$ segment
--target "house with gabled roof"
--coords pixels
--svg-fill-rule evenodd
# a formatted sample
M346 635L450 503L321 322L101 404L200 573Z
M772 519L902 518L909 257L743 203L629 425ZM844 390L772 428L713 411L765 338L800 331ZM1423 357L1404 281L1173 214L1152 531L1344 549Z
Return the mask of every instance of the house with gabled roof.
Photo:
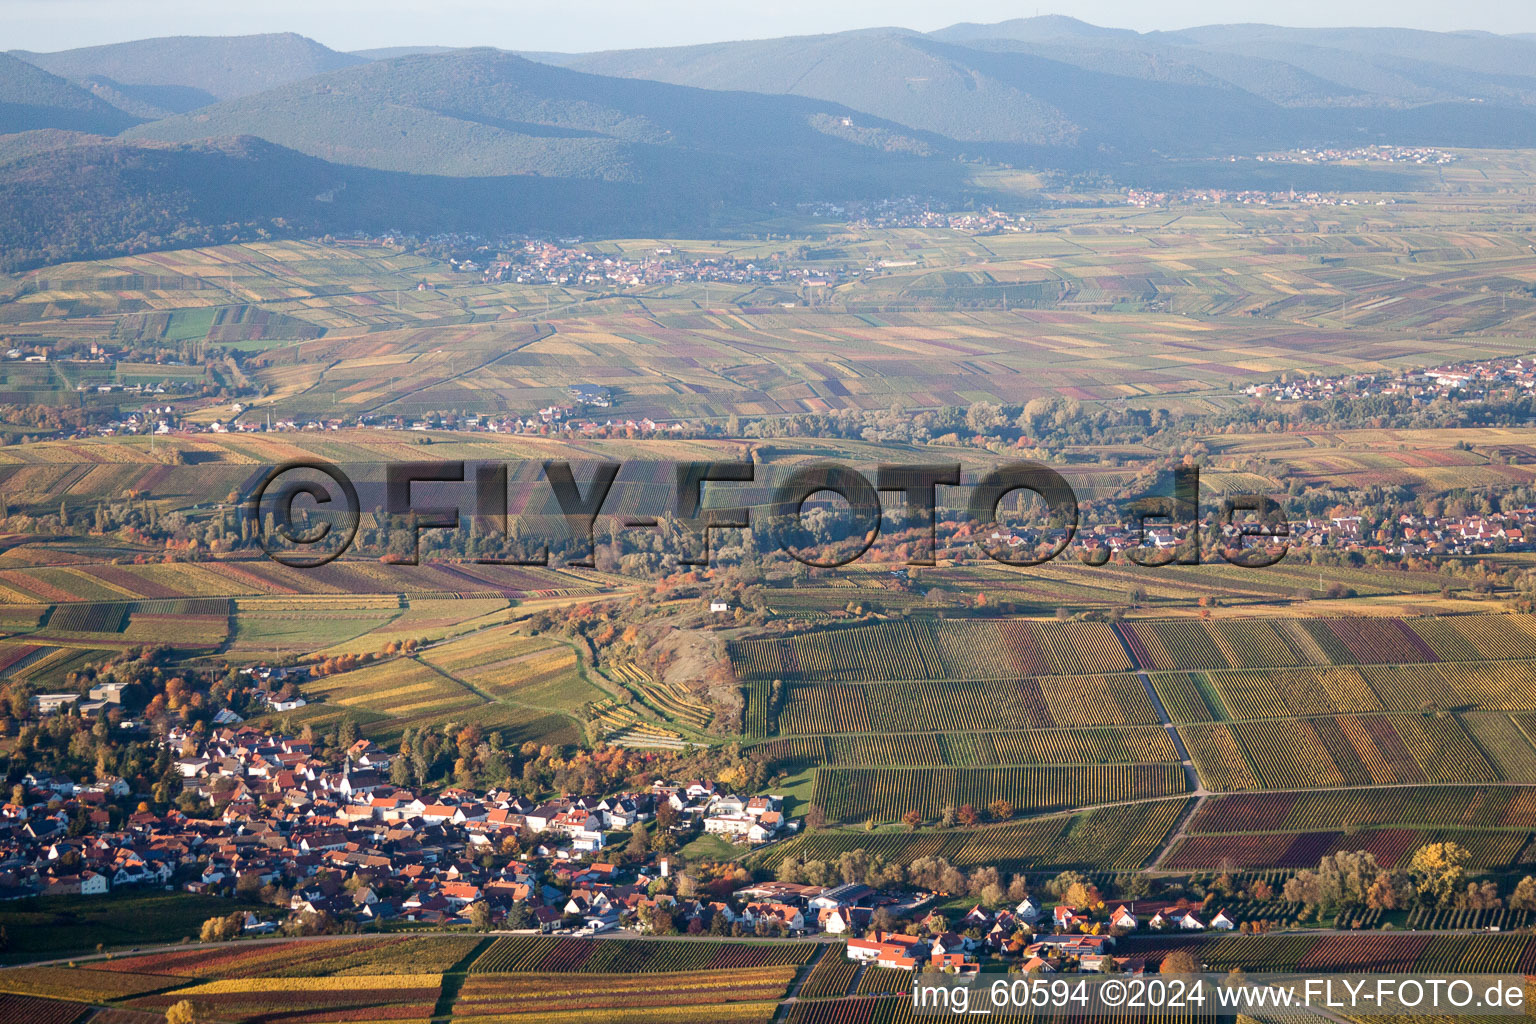
M914 971L920 959L926 959L928 952L928 944L919 937L884 932L876 930L869 938L847 940L846 955L850 959L874 963L882 967Z
M1112 912L1109 918L1110 926L1133 931L1139 927L1139 918L1125 906L1121 905Z

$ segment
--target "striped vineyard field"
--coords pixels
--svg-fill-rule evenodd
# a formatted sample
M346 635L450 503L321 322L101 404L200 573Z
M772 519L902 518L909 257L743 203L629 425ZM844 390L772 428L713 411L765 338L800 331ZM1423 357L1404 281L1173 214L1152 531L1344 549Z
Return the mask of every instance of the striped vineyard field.
M1176 795L1188 791L1185 773L1178 765L1130 765L1126 766L982 768L819 768L815 776L813 802L821 808L829 821L895 821L915 809L924 820L937 820L944 808L968 805L982 809L998 799L1010 802L1017 811L1042 812L1107 803Z
M779 765L803 766L829 764L851 767L898 766L975 767L1010 765L1160 763L1178 761L1177 751L1164 728L1157 726L1067 728L1002 732L933 733L883 733L795 737L773 740L754 748Z
M994 620L915 620L828 629L783 638L736 641L727 648L738 678L746 682L771 679L858 682L898 680L1000 679L1047 674L1080 675L1129 671L1132 667L1117 636L1108 624L1092 622L1045 622L1000 619Z
M1459 661L1488 661L1536 659L1536 616L1494 614L1401 619L1349 618L1189 620L1141 620L1119 623L1118 631L1139 667L1151 671L1207 671L1341 665L1404 665Z
M922 857L941 857L957 867L995 866L1004 871L1129 870L1140 867L1157 850L1185 808L1188 801L1171 799L1044 818L1027 822L958 830L907 833L847 831L821 829L769 848L761 865L774 870L786 857L833 862L844 852L862 849L891 863L908 863Z
M1536 833L1522 831L1391 828L1348 831L1338 829L1312 832L1273 832L1219 835L1187 835L1180 838L1158 865L1165 870L1184 871L1246 870L1275 868L1296 869L1315 867L1321 858L1337 852L1370 852L1384 868L1405 867L1415 851L1431 843L1453 841L1468 851L1468 868L1502 870L1527 861Z
M184 1000L192 1003L197 1020L234 1021L270 1021L279 1019L296 1022L361 1021L391 1018L424 1019L430 1016L441 994L441 975L350 976L343 978L274 978L220 979L134 999L126 1005L164 1015L169 1007Z
M678 972L667 975L663 983L653 974L577 974L480 973L468 976L453 1005L453 1021L502 1015L581 1010L596 1017L627 1009L742 1003L771 1004L785 995L799 968L792 965L721 971Z
M870 965L866 967L856 986L854 995L900 995L909 993L913 974L907 971Z
M911 998L906 996L857 996L844 999L797 1003L792 1006L785 1024L923 1024L937 1019L933 1012L920 1013L913 1007ZM998 1024L1043 1024L1052 1020L1068 1024L1091 1021L1100 1024L1195 1024L1198 1020L1215 1024L1231 1024L1233 1018L1209 1014L1198 1016L1192 1011L1170 1011L1125 1010L1110 1014L1098 1014L1090 1017L1051 1013L1047 1011L994 1012L981 1019ZM972 1001L974 1006L985 993L982 989ZM894 972L908 974L905 984L910 985L911 977L908 972Z
M774 719L779 736L880 732L1012 731L1070 726L1111 726L1156 725L1159 720L1138 676L1123 674L980 681L959 679L947 682L790 684ZM766 706L771 690L759 683L748 688L747 724L751 735L765 735L772 726Z
M1315 830L1337 827L1346 821L1360 827L1410 826L1485 829L1536 830L1536 787L1421 786L1398 790L1345 789L1327 792L1220 795L1208 798L1186 828L1192 834L1215 834L1262 831Z
M583 1009L531 1009L516 1013L494 1013L452 1017L454 1024L592 1024L598 1020L603 1024L770 1024L780 1005L778 1001L713 1003L702 1001L685 1005L658 1005L605 1006L597 1013ZM365 1021L361 1024L397 1024L399 1019ZM422 1024L423 1018L410 1018L411 1024ZM296 1019L292 1024L311 1024ZM146 1021L133 1024L157 1024ZM330 1024L318 1021L313 1024Z
M797 997L801 999L819 999L846 996L858 970L858 964L838 954L838 948L832 947L820 960L797 992Z
M470 973L539 972L569 972L615 974L728 970L805 964L816 947L810 943L673 942L648 940L613 940L524 936L498 938L469 968Z
M1383 714L1360 716L1343 715L1301 719L1271 719L1223 724L1183 725L1178 728L1207 787L1214 790L1317 788L1371 785L1526 781L1522 778L1508 778L1490 761L1457 717L1449 715Z
M76 1024L92 1010L87 1004L58 1000L16 995L0 995L0 1021L34 1024Z
M1218 670L1182 673L1156 673L1152 679L1174 722L1259 719L1386 711L1408 713L1442 710L1521 712L1536 709L1536 661L1512 659L1501 661L1444 662L1423 664L1277 668L1265 670Z
M1253 936L1137 938L1123 939L1117 948L1127 956L1146 956L1152 964L1174 949L1185 949L1215 972L1236 967L1248 972L1277 971L1408 973L1451 972L1476 973L1530 973L1536 969L1536 940L1529 935L1474 935L1380 934L1356 935L1273 935Z

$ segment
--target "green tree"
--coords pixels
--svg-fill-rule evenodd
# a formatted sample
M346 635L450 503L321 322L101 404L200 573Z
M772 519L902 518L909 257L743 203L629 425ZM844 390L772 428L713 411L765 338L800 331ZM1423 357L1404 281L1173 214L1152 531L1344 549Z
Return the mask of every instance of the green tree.
M625 851L632 856L643 857L651 848L651 837L645 825L638 821L631 827L630 836Z

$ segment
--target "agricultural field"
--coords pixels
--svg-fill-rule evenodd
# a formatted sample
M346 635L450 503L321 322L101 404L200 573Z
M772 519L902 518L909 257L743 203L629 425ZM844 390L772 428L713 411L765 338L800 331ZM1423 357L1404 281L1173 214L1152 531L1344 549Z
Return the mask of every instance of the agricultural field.
M1187 800L1150 800L1121 808L1091 810L1078 814L1043 817L1017 824L992 825L966 829L905 832L822 829L772 847L761 859L765 867L774 868L786 858L832 862L843 853L861 848L890 862L907 862L922 857L942 857L957 867L971 868L991 865L1006 871L1133 870L1142 866L1158 848L1187 805Z
M580 669L575 651L569 645L547 638L531 638L506 628L483 628L469 636L429 648L420 655L422 662L489 698L523 706L570 712L588 701L602 698L604 692L588 681Z
M178 547L125 530L66 536L50 523L121 500L181 523L230 519L270 465L320 457L380 479L383 464L428 459L517 464L518 475L553 457L633 463L605 510L616 520L666 506L664 460L957 461L970 473L1007 457L1050 460L1087 502L1123 498L1188 451L1201 465L1205 497L1318 488L1455 500L1470 508L1536 482L1536 429L1528 425L1398 428L1272 423L1241 388L1285 375L1373 373L1533 351L1525 163L1499 180L1520 230L1490 230L1465 196L1442 189L1410 205L1152 210L1042 203L1018 234L819 225L818 264L878 270L808 306L791 289L677 284L586 288L490 284L435 257L374 243L268 242L112 258L39 272L0 307L9 343L39 347L103 337L172 345L203 342L241 352L246 422L367 417L336 429L47 439L0 448L7 530L0 542L0 678L28 692L62 686L87 665L151 644L195 665L307 662L306 707L251 722L322 735L345 721L389 747L408 729L472 722L551 749L551 765L599 743L633 747L635 786L692 772L690 744L714 744L705 772L744 752L767 763L756 792L784 792L796 818L813 804L826 820L751 854L709 836L682 846L684 861L723 860L769 876L791 859L830 862L855 849L896 862L939 856L958 868L1054 875L1261 873L1275 883L1331 852L1365 850L1399 868L1425 843L1455 840L1477 873L1536 874L1536 615L1510 613L1508 579L1472 590L1479 562L1493 574L1536 566L1524 551L1401 567L1371 551L1343 565L1297 559L1258 573L1223 564L1003 567L958 544L933 569L901 570L912 537L887 528L864 565L759 579L755 562L657 579L646 559L604 549L595 569L478 564L468 556L393 565L370 549L300 572L236 546ZM179 999L227 1024L413 1021L464 1024L917 1024L901 992L911 975L856 966L813 943L406 934L120 953L193 934L215 904L179 893L134 900L19 903L0 910L15 960L106 947L113 959L0 972L0 1015L79 1024L84 1003L34 1001L61 993L111 1009L96 1024L150 1024ZM1391 934L1363 913L1356 934L1131 940L1129 954L1189 946L1214 967L1536 971L1536 941L1527 934ZM688 425L673 439L404 428L447 412L529 416L595 381L614 392L613 418ZM7 402L96 402L95 385L202 376L203 370L144 362L12 362L0 369ZM965 413L996 401L1015 424L1031 402L1147 421L1110 439L970 438ZM565 619L593 600L636 618L643 639L610 646ZM1409 928L1529 928L1518 912L1421 911ZM1163 411L1254 416L1195 436L1155 426ZM681 632L711 652L670 673L650 656ZM770 256L782 241L678 241L712 256ZM918 444L900 441L916 416L945 405L963 413ZM645 255L670 241L636 239L583 242L595 251ZM718 676L745 706L705 704L692 684ZM210 398L184 414L199 425L230 414ZM946 810L970 805L983 822L939 828ZM1466 160L1440 179L1481 189ZM1294 922L1300 913L1269 902L1252 916ZM732 615L704 616L713 596L730 599Z
M779 765L840 765L852 767L900 766L968 767L1050 764L1126 764L1172 762L1180 758L1166 730L1160 726L1069 727L1001 732L879 732L863 734L794 737L769 741L759 747Z
M1423 617L1408 619L1336 618L1194 620L1132 620L1117 627L1138 667L1151 671L1173 671L1272 668L1293 666L1374 665L1392 666L1453 661L1485 662L1536 658L1536 618L1524 615L1475 615L1456 617Z
M1315 867L1320 858L1339 852L1370 852L1384 868L1404 867L1414 852L1430 843L1454 842L1469 852L1467 863L1472 870L1500 871L1524 867L1533 861L1531 845L1536 833L1511 831L1449 829L1400 828L1396 829L1337 829L1314 832L1276 832L1213 836L1191 835L1182 836L1157 864L1162 870L1190 872L1278 868L1294 870Z
M696 729L704 729L714 716L714 711L679 687L655 679L631 660L605 665L607 673L617 681L638 692L643 701L667 719L679 722Z
M75 1024L92 1011L87 1004L56 999L46 999L17 995L0 995L0 1020L23 1022L30 1024Z
M175 988L184 984L185 980L166 976L120 972L90 972L65 966L26 966L0 970L0 994L44 996L56 996L62 994L96 1003L139 998L146 994Z
M352 975L345 977L220 979L126 1000L127 1007L162 1013L176 1002L190 1001L201 1019L264 1021L276 1017L295 1022L379 1019L425 1019L432 1015L441 994L442 974L396 974L392 975Z
M622 941L534 936L500 937L468 967L471 974L540 973L620 974L688 972L721 969L773 968L807 963L814 950L813 944L774 942L757 943L717 942Z
M461 935L429 935L420 937L398 936L332 940L320 943L298 941L260 944L239 943L217 948L123 956L84 963L85 970L202 979L298 978L335 976L445 973L489 943L486 939Z
M1453 841L1468 851L1470 866L1483 871L1523 870L1536 859L1536 790L1527 787L1425 786L1402 789L1355 789L1332 792L1301 792L1212 796L1203 801L1178 838L1158 863L1160 869L1171 871L1298 869L1314 866L1321 857L1340 851L1369 851L1385 867L1401 866L1418 849L1431 843Z
M459 680L419 658L393 657L350 671L312 679L300 689L310 704L293 712L273 713L273 720L318 726L345 718L353 720L364 735L383 740L395 739L405 730L448 720L480 722L485 728L505 730L518 742L539 737L574 739L577 732L576 709L566 703L588 695L585 690L569 693L561 680L553 684L561 702L526 701L513 685L484 688L469 680ZM542 694L536 688L527 692L537 698Z
M552 597L594 592L593 581L563 570L489 565L433 563L418 565L382 565L373 560L343 559L311 570L292 569L268 560L234 560L116 564L0 568L0 606L210 597L263 598L344 597L358 595L404 595L427 599L468 598L482 601L519 597ZM248 476L257 477L260 464L242 463ZM67 462L44 464L63 472L74 468ZM440 614L422 614L424 620L440 619Z
M1007 679L1040 674L1081 675L1131 670L1132 666L1109 624L1093 622L1036 622L1027 620L937 621L915 620L826 630L782 640L741 641L731 645L730 653L739 678L745 681L774 679L836 681Z
M613 1011L708 1006L731 1010L738 1004L748 1004L743 1010L771 1013L798 971L796 964L719 970L680 971L669 973L661 986L654 974L517 973L513 974L477 973L469 977L455 999L452 1020L472 1022L499 1019L507 1015L531 1015L555 1011L569 1013L577 1011L606 1020Z
M998 800L1008 801L1017 811L1029 813L1177 795L1188 791L1185 773L1178 765L1136 765L1128 766L915 769L911 768L818 768L812 800L832 822L896 821L909 811L916 811L925 821L937 821L944 809L968 805L981 809Z
M838 1000L807 1001L793 1004L787 1018L788 1024L917 1024L934 1018L931 1011L925 1014L914 1009L910 996L885 996L881 997L854 997ZM1190 1024L1203 1019L1225 1022L1231 1019L1218 1016L1199 1017L1191 1011L1170 1012L1124 1011L1116 1014L1079 1018L1101 1024L1131 1024L1135 1022L1149 1024ZM1037 1024L1054 1018L1049 1014L993 1012L986 1019L1004 1024ZM904 971L886 971L887 975L904 975L904 988L911 985L911 973Z
M1237 967L1250 972L1272 971L1417 973L1529 973L1536 964L1536 942L1530 935L1434 935L1418 934L1331 935L1281 935L1205 937L1128 938L1122 945L1128 955L1145 956L1154 962L1171 949L1189 949L1215 972Z
M849 990L854 984L859 965L845 957L828 956L824 955L809 974L797 993L799 998L810 999L839 997L850 994Z
M1284 789L1425 783L1536 782L1525 763L1508 754L1500 757L1507 774L1489 758L1460 719L1454 715L1384 714L1364 716L1338 716L1187 725L1178 728L1203 779L1210 789ZM1511 727L1510 738L1525 746L1524 737Z
M1204 788L1216 792L1536 782L1536 660L1528 656L1536 639L1536 617L1508 614L1387 618L1130 619L1116 624L921 618L820 631L772 640L734 642L729 650L744 685L746 731L781 770L809 773L809 799L833 822L891 822L911 810L930 823L946 808L1005 799L1024 814L1175 795L1186 791L1171 730L1160 726L1159 704L1167 714ZM1531 828L1486 834L1411 815L1354 839L1334 822L1303 828L1276 828L1267 839L1189 831L1158 865L1167 870L1211 869L1224 861L1247 867L1295 867L1356 841L1394 863L1424 843L1457 836L1483 868L1506 869L1524 861ZM1090 653L1094 642L1141 672L1066 674L1061 670L1108 656ZM1073 627L1100 626L1090 640ZM1047 653L1073 651L1076 662Z
M1007 731L1075 727L1155 725L1159 719L1138 677L1128 674L1112 676L1043 677L1004 681L939 680L910 683L790 684L779 707L758 711L753 705L770 699L769 689L758 683L749 690L748 722L761 721L779 735L814 735L830 733L909 732L968 730Z
M55 896L0 903L0 925L11 935L27 935L26 944L16 943L0 954L0 963L12 963L41 958L54 958L101 945L108 950L165 942L178 942L187 936L195 936L204 919L225 909L226 902L216 897L179 893L118 893L106 898L87 896Z

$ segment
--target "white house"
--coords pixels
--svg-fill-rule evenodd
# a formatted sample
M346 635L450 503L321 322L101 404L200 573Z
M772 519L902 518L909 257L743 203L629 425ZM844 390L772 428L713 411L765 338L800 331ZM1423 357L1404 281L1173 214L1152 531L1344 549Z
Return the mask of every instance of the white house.
M823 931L829 934L844 934L855 927L852 910L839 908L829 911L821 923Z

